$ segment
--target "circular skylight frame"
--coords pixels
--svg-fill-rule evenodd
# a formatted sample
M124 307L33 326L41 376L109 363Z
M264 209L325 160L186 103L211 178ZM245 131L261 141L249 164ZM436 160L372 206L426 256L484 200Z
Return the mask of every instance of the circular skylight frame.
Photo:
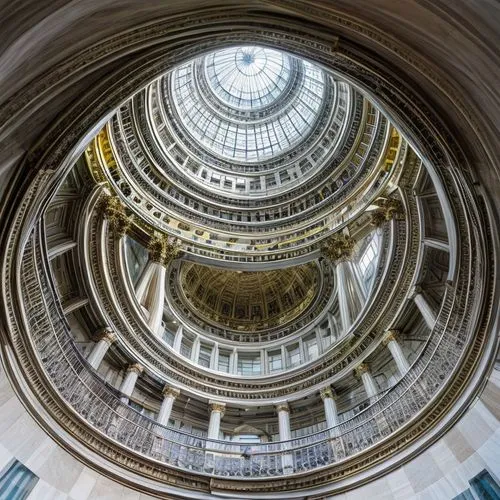
M252 111L253 119L235 118L234 107L229 105L227 101L232 101L226 89L234 79L231 75L221 86L217 75L223 80L230 74L241 71L238 67L238 57L243 58L251 46L237 46L206 55L203 59L203 66L213 68L212 75L204 75L208 85L204 87L196 69L197 59L174 69L171 80L171 92L174 108L181 126L189 136L209 153L223 159L243 163L254 163L263 162L286 153L305 140L315 128L324 107L328 77L321 68L303 59L297 58L283 52L257 47L263 54L271 53L254 72L260 76L263 69L269 66L269 60L274 57L272 65L274 72L285 72L288 76L286 82L291 85L296 78L295 71L286 72L295 65L301 77L299 84L293 88L294 94L292 99L286 98L287 94L284 87L279 97L268 99L268 106L276 107L276 111L270 116L265 116L265 106L262 92L258 92L255 98L246 98L247 103L254 102L256 108L242 107L241 113ZM270 79L257 78L262 89L269 89ZM237 79L248 90L248 81L252 75ZM237 100L241 97L243 90L239 89L233 98ZM219 71L216 67L217 60L222 66ZM280 60L273 53L283 54ZM285 63L280 66L280 62L289 60L291 64ZM281 97L283 101L283 107L278 106ZM232 60L233 70L228 66Z

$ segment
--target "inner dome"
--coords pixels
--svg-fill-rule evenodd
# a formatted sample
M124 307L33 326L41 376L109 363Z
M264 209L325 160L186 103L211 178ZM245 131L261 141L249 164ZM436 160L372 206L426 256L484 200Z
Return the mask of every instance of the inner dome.
M257 46L239 46L216 51L179 66L174 72L171 79L173 106L180 123L191 138L200 143L206 151L219 157L239 162L259 162L289 151L313 131L321 115L325 89L325 74L318 66L286 53Z
M247 271L229 271L191 263L187 263L182 267L180 279L186 300L194 314L209 322L242 331L256 331L288 323L306 310L316 296L320 280L318 269L313 263L281 270L255 272Z

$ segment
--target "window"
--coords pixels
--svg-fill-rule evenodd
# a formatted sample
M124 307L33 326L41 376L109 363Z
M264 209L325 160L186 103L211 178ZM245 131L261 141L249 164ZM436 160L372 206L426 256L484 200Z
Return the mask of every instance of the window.
M268 353L268 357L269 371L272 372L282 370L283 366L282 361L282 357L281 350L276 350L278 351L271 351Z
M473 478L469 482L473 490L477 497L481 500L500 500L500 487L496 480L492 476L487 470L483 470Z
M224 372L229 373L230 357L230 353L228 352L223 351L219 351L218 366L218 370Z
M200 346L200 351L198 361L199 364L204 367L210 367L210 363L211 357L212 348L210 346L201 344L203 345Z
M300 357L300 351L299 344L297 343L287 347L287 366L289 367L293 367L299 365L301 360Z
M167 330L165 329L163 333L163 339L169 346L173 346L174 341L175 337L175 334L169 330Z
M375 258L377 251L373 238L367 247L364 252L359 261L359 267L363 275L367 275L370 270L371 265Z
M182 124L190 135L212 152L232 160L258 162L285 151L311 133L322 112L325 90L325 75L320 68L308 62L279 51L257 46L240 46L227 48L213 52L193 62L188 63L174 70L170 83L176 112ZM280 113L273 112L273 105L282 98L288 103ZM236 189L242 189L237 183Z
M475 499L470 490L471 489L468 489L453 498L452 500L475 500Z
M307 357L309 361L314 359L318 357L319 353L318 344L317 342L316 335L312 335L304 339L304 346Z
M0 498L11 500L22 500L26 499L33 489L38 481L38 477L18 460L14 459L6 465L0 474Z
M238 356L238 375L259 375L261 372L261 366L260 353L240 353Z
M182 340L181 345L180 354L187 358L191 358L192 344L193 346L192 341L184 337Z

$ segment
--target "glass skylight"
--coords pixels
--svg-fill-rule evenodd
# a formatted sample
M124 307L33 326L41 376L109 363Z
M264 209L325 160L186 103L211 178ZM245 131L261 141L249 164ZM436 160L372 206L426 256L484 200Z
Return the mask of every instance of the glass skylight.
M228 105L242 109L254 109L272 104L280 96L290 80L291 72L290 58L279 51L253 46L230 48L212 53L206 59L206 70L211 87L215 94Z
M274 50L252 46L243 46L220 50L205 56L201 65L199 60L183 65L174 71L171 82L174 102L178 118L186 132L201 145L211 152L222 157L241 162L258 162L280 154L293 147L311 132L320 113L324 98L325 76L320 68L306 61ZM205 78L199 76L200 66ZM265 113L272 106L272 113Z

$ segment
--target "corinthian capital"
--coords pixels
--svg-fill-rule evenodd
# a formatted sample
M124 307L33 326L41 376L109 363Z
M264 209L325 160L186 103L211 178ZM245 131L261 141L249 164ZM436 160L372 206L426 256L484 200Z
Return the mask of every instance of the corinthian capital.
M331 236L325 240L325 243L321 250L323 256L335 264L344 261L349 260L352 256L356 241L350 236L343 233L339 233Z
M156 236L152 237L149 243L148 248L151 260L160 263L166 267L176 258L180 255L180 243L177 239L166 235Z

